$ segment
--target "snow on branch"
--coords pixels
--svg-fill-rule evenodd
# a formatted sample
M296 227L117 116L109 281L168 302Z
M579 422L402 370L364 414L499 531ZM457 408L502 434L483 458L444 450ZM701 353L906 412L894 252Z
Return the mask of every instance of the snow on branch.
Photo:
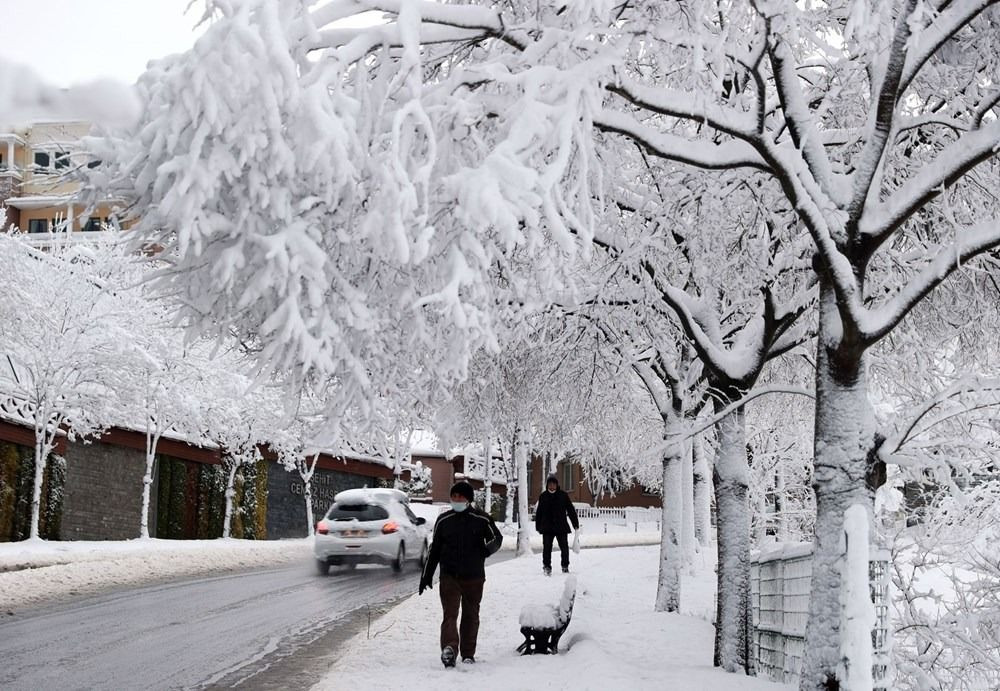
M652 154L658 157L683 163L706 169L718 169L722 170L748 167L768 171L768 166L755 149L741 140L729 141L717 144L709 141L700 142L654 129L621 112L605 109L595 114L594 123L598 129L624 135L644 147Z
M950 3L933 21L930 25L922 28L915 41L912 40L903 66L898 93L902 94L927 62L942 46L965 26L997 0L958 0Z
M1000 245L1000 218L993 218L969 228L962 230L960 236L953 245L947 245L940 250L923 269L889 300L880 306L864 313L859 324L864 339L870 344L875 343L894 329L911 310L954 271L973 258Z
M726 108L710 103L705 95L669 88L647 86L625 77L618 76L613 83L607 85L607 90L621 97L630 103L647 111L707 125L719 131L751 143L757 139L757 134L754 120L749 114L730 108Z
M964 134L942 151L932 165L926 165L885 201L873 205L867 204L859 222L859 231L877 244L881 243L927 202L979 164L995 156L1000 148L1000 120L996 120L981 128Z
M768 27L767 38L770 60L774 75L774 83L782 105L782 114L795 147L802 151L802 156L812 176L827 195L840 201L841 199L827 153L799 82L794 55L778 27L786 24L783 20L775 27L775 19L772 14L766 18Z

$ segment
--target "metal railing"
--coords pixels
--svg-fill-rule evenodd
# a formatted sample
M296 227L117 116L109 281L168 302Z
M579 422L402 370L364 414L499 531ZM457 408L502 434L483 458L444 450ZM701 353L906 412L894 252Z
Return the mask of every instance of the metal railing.
M812 543L800 543L786 546L754 557L751 562L751 663L754 673L777 682L798 685L805 653L805 635L808 616L812 570ZM870 552L869 569L870 592L876 615L876 624L872 631L874 690L883 691L889 689L889 550L873 548Z

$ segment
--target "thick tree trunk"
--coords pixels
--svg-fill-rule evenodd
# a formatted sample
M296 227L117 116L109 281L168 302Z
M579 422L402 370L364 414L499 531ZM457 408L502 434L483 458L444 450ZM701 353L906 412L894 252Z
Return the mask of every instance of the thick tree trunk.
M683 445L671 444L663 457L662 500L662 522L659 577L655 605L655 611L678 612L680 609L681 587L681 571L683 562L682 539L683 506L682 483ZM668 428L665 438L669 441L677 438L675 431Z
M712 480L711 469L700 437L696 437L692 441L693 468L694 526L695 536L702 549L707 548L710 544L712 538L711 531L711 502Z
M515 459L517 467L517 476L518 490L517 494L518 506L518 527L516 556L532 555L531 540L531 527L529 511L528 484L528 455L530 448L529 432L523 428L518 430L515 452Z
M694 567L695 555L697 551L694 528L693 463L692 445L689 440L685 447L681 463L682 518L681 537L683 558L685 567L691 572Z
M806 652L800 689L812 691L824 691L838 688L837 673L840 651L841 532L846 509L856 503L873 510L873 494L866 484L867 458L874 440L874 415L868 396L866 357L860 348L850 350L839 343L839 334L825 333L825 326L839 323L831 292L827 288L821 296L820 311L820 330L817 353L816 398L813 487L816 498L816 518L809 614L806 632Z
M716 426L719 443L714 472L717 521L718 562L717 569L718 587L714 663L729 672L747 672L749 665L749 637L748 626L750 579L749 559L750 545L750 514L748 500L749 475L746 452L744 411L739 409L719 421ZM726 400L720 400L714 405L719 412L729 404Z

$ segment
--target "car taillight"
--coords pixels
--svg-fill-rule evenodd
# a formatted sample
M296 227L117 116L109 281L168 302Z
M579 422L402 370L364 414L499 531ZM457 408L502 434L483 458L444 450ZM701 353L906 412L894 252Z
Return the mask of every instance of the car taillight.
M382 525L382 534L388 534L392 533L397 532L399 528L397 523L392 521L388 521Z
M329 533L328 525L322 520L316 524L316 533L325 535Z

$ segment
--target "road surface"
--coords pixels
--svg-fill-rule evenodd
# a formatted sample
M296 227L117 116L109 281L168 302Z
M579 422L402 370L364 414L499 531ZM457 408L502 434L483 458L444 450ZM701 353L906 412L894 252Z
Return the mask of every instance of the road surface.
M234 688L263 689L307 688L329 670L344 641L358 632L366 632L375 618L398 600L416 590L420 570L410 565L399 576L387 568L361 566L352 572L333 569L328 577L317 576L310 561L292 566L214 576L119 591L6 616L0 615L0 689L6 691L69 690L192 689Z

